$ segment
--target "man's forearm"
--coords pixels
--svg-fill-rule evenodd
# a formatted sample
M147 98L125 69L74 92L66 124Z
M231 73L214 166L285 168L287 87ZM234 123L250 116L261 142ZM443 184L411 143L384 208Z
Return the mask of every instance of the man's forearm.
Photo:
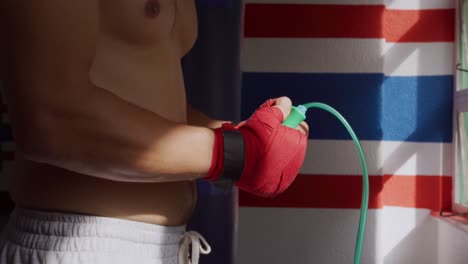
M95 87L85 96L80 93L81 98L68 97L68 102L54 102L53 110L49 110L42 118L39 127L29 137L35 137L32 142L35 149L40 151L25 152L34 160L61 167L81 173L103 178L120 181L156 182L161 181L173 181L199 178L207 173L210 167L214 140L214 135L211 129L174 123L140 107L133 105L103 89ZM29 145L22 149L31 149Z

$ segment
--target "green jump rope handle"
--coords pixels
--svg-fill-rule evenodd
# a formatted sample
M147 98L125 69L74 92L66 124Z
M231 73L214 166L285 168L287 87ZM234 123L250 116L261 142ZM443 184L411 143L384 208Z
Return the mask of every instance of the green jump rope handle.
M298 107L294 106L291 108L291 112L287 119L283 121L283 125L291 128L295 128L299 126L300 123L306 119L306 115L305 114L307 110L306 106L300 105Z

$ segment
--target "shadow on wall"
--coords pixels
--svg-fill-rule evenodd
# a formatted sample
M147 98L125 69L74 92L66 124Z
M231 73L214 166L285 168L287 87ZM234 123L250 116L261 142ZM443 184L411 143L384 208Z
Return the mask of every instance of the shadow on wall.
M403 128L408 135L404 141L409 142L413 141L439 144L433 150L439 159L427 160L425 153L413 152L408 151L407 146L403 145L395 150L389 157L385 165L393 171L397 170L410 160L415 161L415 170L418 177L406 179L403 192L410 192L413 196L411 201L402 201L395 197L384 197L386 205L393 205L397 206L403 203L408 207L425 208L435 211L450 210L451 205L452 183L450 172L451 148L450 144L452 140L453 75L434 75L430 76L420 76L415 79L415 83L395 87L396 89L386 91L383 98L382 113L382 119L392 119L392 112L404 110L406 118L400 121L407 125ZM396 263L449 263L447 262L438 262L440 245L441 241L438 235L438 221L427 215L424 220L416 218L412 221L415 228L408 233L401 233L397 240L391 242L385 241L385 264ZM400 38L404 39L421 29L420 23L428 22L419 20ZM431 63L426 58L417 53L418 59L415 68L423 68L424 64ZM387 220L382 228L399 228ZM451 49L449 54L439 54L444 60L452 60ZM433 171L431 176L425 173L429 164L438 172ZM415 46L414 50L407 50L407 58L418 51ZM394 58L394 52L392 48L386 53L388 58ZM391 180L393 175L388 175L383 183L384 185ZM407 86L415 86L416 89L407 90ZM449 33L454 29L446 25ZM453 244L447 241L443 242ZM396 96L399 100L395 100ZM404 96L395 95L400 94Z
M361 140L380 141L428 142L440 144L440 148L435 147L437 160L427 160L423 148L415 148L403 143L391 153L382 154L378 151L369 159L377 161L386 158L379 173L394 172L387 175L374 175L371 187L374 201L369 201L376 206L391 205L424 208L436 210L450 206L451 181L449 176L443 173L450 171L448 161L450 152L448 144L451 140L452 76L386 76L378 72L392 74L409 56L417 56L416 64L409 64L417 75L424 64L431 63L430 59L419 56L420 48L416 42L411 45L403 44L404 49L397 49L395 45L374 41L374 46L366 45L366 58L354 58L363 63L379 58L379 65L372 70L377 73L354 73L313 71L308 73L291 71L285 67L280 71L265 71L266 66L257 71L250 65L246 65L250 70L243 73L242 118L247 118L265 99L285 95L290 96L294 104L317 101L329 104L342 113L353 127ZM354 246L354 241L337 233L336 229L343 230L345 226L357 226L357 218L346 217L329 214L329 219L321 218L322 214L313 214L323 209L284 209L278 207L296 207L287 200L311 199L319 201L325 192L336 192L336 198L345 201L350 198L337 191L340 181L334 186L310 186L311 191L309 196L299 198L293 190L308 188L296 185L301 181L296 181L289 191L274 201L257 199L241 193L241 202L246 206L276 207L276 209L260 209L264 214L256 213L254 208L242 208L240 224L240 263L259 263L267 259L271 264L300 259L300 263L343 263L351 261L352 253L351 247L343 252L341 248L344 239ZM384 259L388 253L389 261L397 255L404 256L406 252L395 253L401 246L395 247L413 227L421 223L427 215L406 219L406 224L413 224L407 231L400 230L391 242L385 241L384 235L391 235L383 229L389 226L399 228L384 220L386 210L370 210L367 228L363 259L363 263L375 263ZM349 136L341 124L328 114L320 111L309 111L308 116L311 138L322 140L348 140ZM420 177L396 177L407 185L403 197L396 197L398 193L386 194L384 187L393 180L394 174L410 160L414 162L411 169ZM416 19L409 29L393 42L406 42L429 25L427 18ZM318 61L341 51L334 51L332 45L328 48L320 48L326 55L310 50L297 63L316 57ZM248 4L246 10L246 32L251 24L263 19L260 13L250 14ZM248 47L258 52L268 51L268 39L263 42L254 42L266 46ZM268 54L272 57L283 57L284 65L294 65L295 61L287 61L288 51L283 54ZM424 175L427 164L432 162L433 176ZM308 155L320 155L321 149L309 149ZM308 25L310 32L324 24L317 23ZM341 69L341 64L357 64L352 61L339 61L336 67ZM259 55L249 52L249 56L267 58L267 55ZM442 54L441 59L452 59L451 54ZM385 20L383 9L377 22ZM382 31L390 25L379 24ZM249 63L256 62L251 58L243 58ZM279 252L272 258L270 252ZM314 177L313 174L298 177ZM268 36L276 39L282 36ZM431 255L437 255L437 251L433 251ZM295 218L307 218L302 221ZM437 242L431 246L437 247Z
M384 84L384 61L381 57L383 50L382 41L374 40L356 40L356 43L365 44L367 54L347 54L339 61L328 62L327 58L337 58L336 54L346 53L346 50L334 50L335 47L344 47L347 39L317 39L317 49L324 54L318 54L316 50L304 48L305 53L295 58L299 64L311 64L312 71L305 72L291 71L286 65L280 70L269 71L262 69L257 71L249 65L242 66L253 70L243 73L242 102L242 118L246 118L266 99L285 95L290 97L295 105L313 101L323 102L334 107L346 117L362 140L380 140L383 136L381 125L382 88ZM300 197L293 191L309 187L299 185L297 180L289 190L275 201L283 200L281 205L269 200L265 200L249 197L243 200L243 205L250 206L253 198L256 205L274 208L241 208L240 214L239 233L240 247L238 263L246 264L263 263L267 260L269 264L296 263L352 263L359 216L358 204L354 205L352 210L328 210L340 208L327 208L326 203L321 201L323 193L337 192L335 199L345 201L350 198L336 191L336 187L343 185L338 180L326 186L310 186L310 192L304 191L308 196ZM329 140L349 140L349 135L343 126L330 114L320 110L311 110L307 113L310 130L310 139ZM381 210L370 210L367 224L362 263L377 263L377 231ZM268 44L269 38L262 42L255 42L266 46L248 47L257 52L249 52L249 56L269 57L281 57L284 64L293 66L297 63L288 58L288 51L284 50L284 54L270 54L259 56L261 52L269 50ZM334 72L333 65L341 69L349 65L356 65L356 60L365 63L372 63L374 73L355 72L348 66L348 72L342 70ZM323 204L324 208L293 208L296 204L288 204L288 199L295 200L308 199L315 200L317 204ZM249 32L249 26L263 19L261 12L251 14L247 3L246 8L246 31ZM323 23L311 23L306 27L310 32L319 31L323 27ZM384 9L373 14L376 23L382 23ZM320 154L323 150L310 147L307 156ZM304 23L302 16L295 21L298 25ZM256 63L252 58L243 58L244 61ZM316 175L320 177L336 177L332 175ZM315 175L300 175L299 177L314 177ZM375 24L375 28L382 28L382 24ZM283 36L272 36L272 41ZM324 18L336 21L337 17ZM246 45L253 45L246 38ZM320 68L327 64L330 68ZM253 40L258 36L250 35ZM360 194L358 189L352 191ZM247 194L241 193L244 199ZM300 41L308 41L307 37ZM289 48L295 48L294 43ZM334 40L339 43L333 45ZM379 193L379 189L372 192Z
M420 223L400 241L398 243L385 257L384 264L391 264L414 263L438 263L438 252L437 243L433 242L439 241L438 232L438 221L428 216L422 223Z
M402 240L396 246L385 258L384 264L422 263L433 264L441 263L458 264L463 264L467 263L468 255L466 248L468 245L468 239L466 230L462 230L451 223L447 221L432 217L428 217L415 228Z

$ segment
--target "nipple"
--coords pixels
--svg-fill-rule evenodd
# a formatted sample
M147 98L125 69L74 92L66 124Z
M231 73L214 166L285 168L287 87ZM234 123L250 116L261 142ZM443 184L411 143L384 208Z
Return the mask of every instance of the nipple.
M151 18L157 17L160 13L160 5L159 0L148 0L146 4L145 11L146 15Z

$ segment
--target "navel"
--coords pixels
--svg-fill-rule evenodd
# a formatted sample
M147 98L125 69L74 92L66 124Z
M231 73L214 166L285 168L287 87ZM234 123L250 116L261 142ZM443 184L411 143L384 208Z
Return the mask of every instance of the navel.
M146 6L145 9L146 16L150 17L151 18L157 17L160 13L160 5L159 0L147 0Z

